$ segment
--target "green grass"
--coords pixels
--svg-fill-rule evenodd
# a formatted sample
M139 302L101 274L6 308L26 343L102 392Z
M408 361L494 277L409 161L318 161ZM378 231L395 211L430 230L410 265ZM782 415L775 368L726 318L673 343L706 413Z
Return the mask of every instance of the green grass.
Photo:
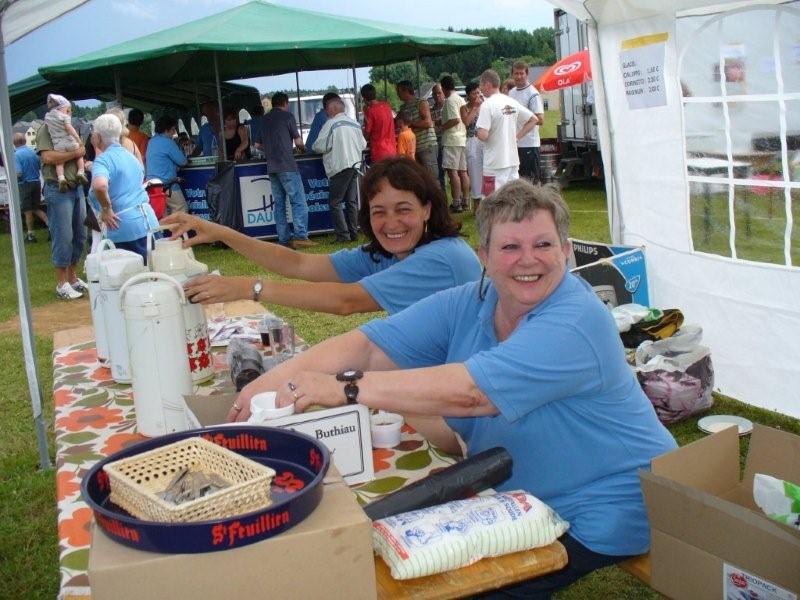
M4 364L4 376L0 385L0 551L0 577L3 582L2 598L50 599L56 596L58 588L58 552L56 530L55 471L43 472L38 471L38 456L19 334L0 336L0 364ZM556 595L559 600L583 600L587 598L650 599L660 596L618 568L612 567L595 573ZM604 192L601 187L575 186L563 191L572 211L572 236L585 240L610 241ZM292 321L299 335L313 343L349 330L376 315L366 315L344 318L266 304L268 308ZM31 302L35 306L53 302L54 282L47 243L26 245ZM757 422L800 434L800 421L765 410L752 407L728 398L716 396L715 406L705 414L737 414ZM37 337L36 343L45 417L49 434L51 456L53 451L53 428L51 340ZM197 258L225 274L234 275L259 272L255 267L228 249L204 247L196 250ZM669 427L681 445L703 437L696 425L698 416ZM7 319L17 313L16 292L13 285L7 285L0 292L0 319ZM0 251L5 258L0 264L0 274L4 281L14 281L9 235L0 235ZM471 245L475 248L477 236L472 215L461 214L464 230ZM330 252L343 246L334 244L332 235L315 237L321 244L313 252ZM743 438L741 451L746 452L748 439Z
M541 139L552 138L557 138L557 125L560 121L561 117L560 110L547 110L544 114L544 124L540 128L539 134Z

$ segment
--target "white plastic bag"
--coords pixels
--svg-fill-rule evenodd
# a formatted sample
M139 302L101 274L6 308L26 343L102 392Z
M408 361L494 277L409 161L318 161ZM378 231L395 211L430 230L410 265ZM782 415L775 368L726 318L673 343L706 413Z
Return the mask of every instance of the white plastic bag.
M714 373L709 348L700 344L702 337L702 328L696 325L685 325L672 337L656 341L645 341L637 347L635 355L637 377L642 388L652 403L660 420L664 423L675 423L712 406L713 402L712 394L714 379Z
M570 527L552 509L530 494L518 491L502 493L450 502L377 520L373 524L373 546L390 568L393 579L406 579L425 576L466 566L488 556L496 556L551 544Z

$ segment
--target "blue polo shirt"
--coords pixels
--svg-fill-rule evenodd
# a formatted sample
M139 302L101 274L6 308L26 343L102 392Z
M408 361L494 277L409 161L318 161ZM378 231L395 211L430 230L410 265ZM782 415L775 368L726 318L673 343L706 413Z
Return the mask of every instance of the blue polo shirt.
M312 154L313 152L312 148L314 143L317 139L322 128L329 118L324 109L320 109L315 115L312 121L307 138L305 142L306 150L306 154Z
M40 161L38 156L34 150L26 145L15 148L15 164L18 176L24 182L38 182L40 174Z
M525 316L510 337L499 344L493 322L498 295L490 282L484 301L479 300L477 282L440 292L385 320L373 320L360 329L402 369L462 362L479 388L499 410L498 416L445 419L465 440L470 455L495 446L505 447L513 458L513 476L497 487L501 491L523 489L540 498L571 523L569 534L595 552L617 556L643 553L649 548L649 530L637 469L647 469L652 458L677 447L673 438L660 422L625 359L622 344L610 313L584 281L568 273L553 293Z
M213 126L207 122L201 126L198 135L198 142L202 149L202 156L213 156L217 154L218 146L218 131L215 131Z
M273 108L261 118L258 139L262 144L262 149L265 155L268 173L294 172L298 170L293 153L293 141L300 136L294 115L286 110L279 108Z
M396 313L433 293L480 279L481 265L475 253L464 240L458 237L449 237L432 241L419 247L403 260L378 256L378 262L373 261L369 253L359 248L341 250L329 256L341 282L348 283L359 283L382 308L390 314Z
M158 222L150 205L147 194L142 187L143 175L142 166L136 158L119 144L112 144L92 163L93 178L104 177L108 180L109 194L113 210L120 220L119 226L116 230L108 229L107 236L114 242L122 242L133 241L146 236L149 229L157 227ZM95 210L99 212L100 206L93 192L89 196Z
M148 144L146 154L146 180L157 178L165 182L177 179L177 167L187 164L187 158L180 149L177 143L170 137L164 134L157 134L152 137ZM180 189L176 182L172 187L173 190Z

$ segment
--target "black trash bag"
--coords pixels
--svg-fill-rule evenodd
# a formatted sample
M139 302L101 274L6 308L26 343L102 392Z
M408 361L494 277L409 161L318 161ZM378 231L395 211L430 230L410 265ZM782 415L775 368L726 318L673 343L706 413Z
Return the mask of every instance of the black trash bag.
M228 161L217 163L217 173L208 181L206 189L206 200L209 208L210 218L212 222L218 223L239 231L243 229L239 195L234 170L235 162Z
M493 487L511 477L513 460L505 448L496 447L481 452L458 463L428 476L365 506L364 511L373 521L402 513L469 497L481 491Z

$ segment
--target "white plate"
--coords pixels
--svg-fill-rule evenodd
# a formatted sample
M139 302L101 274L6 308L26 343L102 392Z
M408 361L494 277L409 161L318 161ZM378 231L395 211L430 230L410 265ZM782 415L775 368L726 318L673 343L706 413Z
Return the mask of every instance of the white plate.
M748 434L752 431L753 425L751 421L743 417L728 415L713 415L701 418L698 422L698 426L700 430L706 433L715 433L729 426L734 425L738 425L738 433L740 436Z

